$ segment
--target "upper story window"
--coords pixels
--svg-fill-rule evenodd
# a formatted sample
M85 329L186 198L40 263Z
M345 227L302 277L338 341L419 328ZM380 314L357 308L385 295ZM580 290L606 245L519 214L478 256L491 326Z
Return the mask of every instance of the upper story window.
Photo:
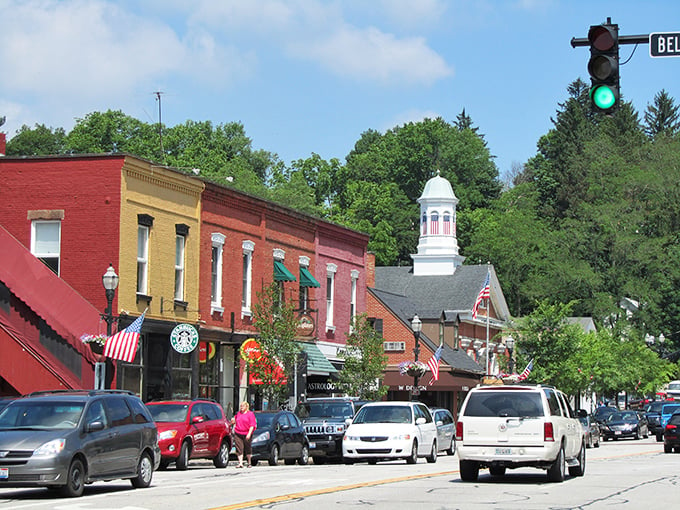
M436 211L431 214L430 225L430 230L431 234L435 235L439 234L439 215Z
M310 258L306 256L300 256L299 259L300 270L299 289L299 305L300 311L307 311L311 309L310 300L310 288L316 288L320 287L320 283L313 276L309 269L310 262Z
M422 235L426 235L427 233L427 215L424 213L423 213L421 222L422 230Z
M60 275L60 247L61 221L50 221L34 220L31 226L31 253L40 260L56 274Z
M220 233L213 233L211 236L212 245L211 262L211 313L223 313L224 309L222 306L222 271L223 249L226 237Z
M242 309L242 316L251 316L252 294L252 271L254 246L254 242L245 239L242 244L242 299L241 303Z
M175 301L184 301L185 289L185 262L186 238L188 234L189 228L187 225L181 224L176 224L175 251L175 288L174 297Z
M148 295L149 261L149 248L150 230L153 224L154 218L149 215L143 214L138 214L138 236L137 259L137 294Z
M354 332L354 320L357 314L357 290L359 274L359 270L351 270L351 284L350 307L350 326L349 330L350 334Z
M337 265L330 263L327 266L326 291L326 302L327 306L326 315L326 330L335 331L334 318L334 307L335 303L334 299L335 291L335 278L337 271Z

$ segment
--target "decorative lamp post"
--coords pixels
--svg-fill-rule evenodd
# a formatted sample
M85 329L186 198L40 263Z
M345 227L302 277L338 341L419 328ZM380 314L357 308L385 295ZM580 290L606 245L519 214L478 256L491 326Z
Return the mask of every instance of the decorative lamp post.
M412 329L414 336L415 342L415 346L413 350L414 354L414 361L418 362L419 353L420 349L419 341L422 328L422 323L418 316L414 315L411 323ZM419 376L417 372L414 376L414 379L412 393L412 400L417 400L420 393L418 388Z
M513 337L509 336L506 341L506 346L508 351L509 357L509 373L512 374L514 370L514 363L513 354L515 341Z
M105 290L107 302L107 307L102 317L105 321L107 325L107 337L112 336L112 324L116 319L113 315L112 310L115 291L119 282L119 277L116 273L111 263L102 277L103 286ZM111 381L108 378L113 375L113 364L107 357L99 382L101 387L96 389L110 388Z

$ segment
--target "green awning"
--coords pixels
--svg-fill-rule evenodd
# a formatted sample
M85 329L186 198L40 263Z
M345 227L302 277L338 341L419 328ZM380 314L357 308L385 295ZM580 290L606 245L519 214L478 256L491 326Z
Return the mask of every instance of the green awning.
M328 375L337 373L337 370L320 350L316 344L300 342L300 346L307 355L307 373L314 375Z
M306 267L300 267L300 287L313 287L317 288L320 287L320 284L314 277Z
M274 281L282 281L286 282L297 281L295 277L285 266L282 261L274 260Z

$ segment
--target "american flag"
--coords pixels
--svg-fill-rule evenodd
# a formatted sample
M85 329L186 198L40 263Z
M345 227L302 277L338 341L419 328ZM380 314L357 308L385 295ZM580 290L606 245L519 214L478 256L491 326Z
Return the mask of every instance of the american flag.
M450 235L451 233L451 224L450 220L448 216L445 216L443 222L443 228L444 232L442 232L446 235Z
M484 299L488 299L490 296L490 274L488 271L486 277L485 282L476 299L472 312L472 318L477 319L478 309L480 305Z
M128 362L132 362L135 357L138 345L141 330L146 311L126 328L118 332L107 340L104 351L104 356Z
M534 360L532 359L522 373L518 376L518 381L522 381L527 379L531 372L533 368L533 366Z
M440 345L428 362L427 364L430 369L432 373L432 377L427 385L431 385L439 379L439 365L442 352L442 345Z

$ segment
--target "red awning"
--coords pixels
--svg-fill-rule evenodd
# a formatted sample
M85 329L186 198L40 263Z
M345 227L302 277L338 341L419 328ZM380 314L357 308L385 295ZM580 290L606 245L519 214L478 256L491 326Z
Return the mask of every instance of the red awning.
M428 391L467 391L480 383L481 378L473 375L468 376L462 375L454 375L450 372L444 371L440 368L439 379L430 386L428 386ZM413 377L402 375L397 371L386 371L383 383L389 386L391 390L398 391L402 391L410 389L413 384ZM428 371L419 380L419 385L427 385L431 378L432 373Z

